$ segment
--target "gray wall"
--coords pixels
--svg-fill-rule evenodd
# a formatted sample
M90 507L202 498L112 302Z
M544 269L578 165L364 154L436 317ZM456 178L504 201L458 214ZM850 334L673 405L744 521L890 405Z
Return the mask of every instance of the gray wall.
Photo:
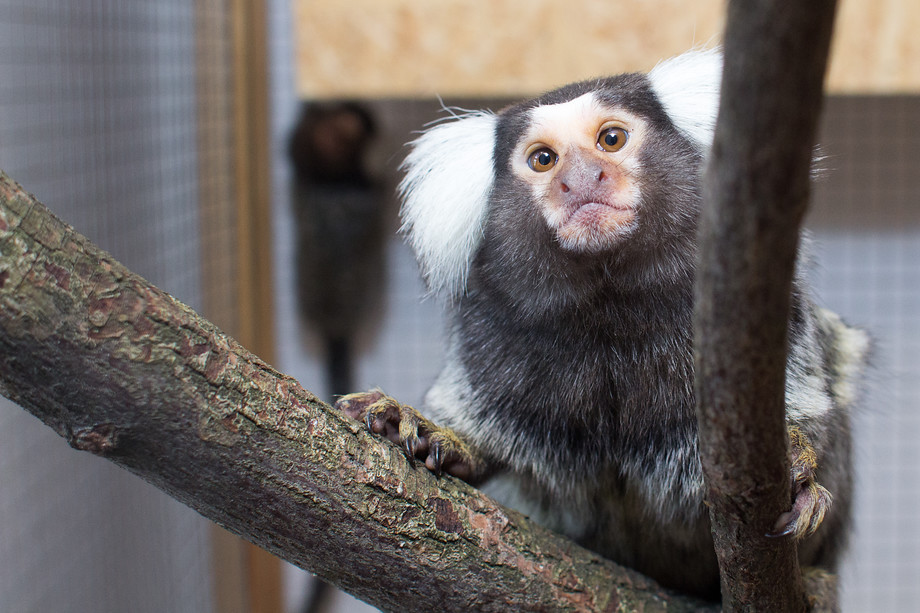
M862 412L858 414L854 434L857 446L856 524L853 541L842 578L845 611L915 611L920 597L920 460L920 290L920 130L920 97L836 97L828 101L821 139L831 174L817 186L815 203L808 224L814 231L817 244L817 264L814 274L822 301L852 322L866 327L876 339L874 366Z

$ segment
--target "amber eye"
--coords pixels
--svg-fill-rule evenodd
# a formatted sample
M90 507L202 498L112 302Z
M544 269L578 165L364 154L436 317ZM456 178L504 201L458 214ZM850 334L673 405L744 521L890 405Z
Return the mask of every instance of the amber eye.
M529 167L536 172L545 172L551 169L556 164L558 157L556 153L549 148L543 147L532 152L529 156L527 162Z
M622 128L616 127L610 127L601 131L597 143L598 148L608 152L614 152L618 151L624 147L628 139L628 132Z

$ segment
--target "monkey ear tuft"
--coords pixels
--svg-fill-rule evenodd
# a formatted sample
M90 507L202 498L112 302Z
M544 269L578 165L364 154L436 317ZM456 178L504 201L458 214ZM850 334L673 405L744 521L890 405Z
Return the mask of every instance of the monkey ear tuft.
M494 177L494 151L496 116L488 112L473 112L436 125L410 144L412 149L401 166L406 173L398 188L401 199L402 230L415 252L430 291L456 297L464 292L470 265L482 238L483 227Z
M705 152L711 147L718 112L723 63L721 49L695 49L659 63L648 74L653 89L676 128Z

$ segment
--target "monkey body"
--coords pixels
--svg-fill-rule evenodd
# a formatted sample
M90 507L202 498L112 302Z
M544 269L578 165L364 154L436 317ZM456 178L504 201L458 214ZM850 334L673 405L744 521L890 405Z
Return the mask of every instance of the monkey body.
M344 398L341 407L437 469L483 485L493 495L605 556L643 572L667 586L707 597L718 597L719 577L704 499L695 410L692 344L693 291L702 166L715 120L722 61L716 52L691 52L659 66L648 75L630 74L569 85L496 114L472 114L438 126L418 139L406 161L407 175L402 187L404 226L431 289L443 295L451 319L446 365L425 398L422 417L377 395ZM866 336L813 304L799 275L794 281L786 396L793 465L790 512L779 519L774 531L799 537L801 562L833 568L845 536L851 489L848 415L866 348Z
M424 412L433 422L457 432L487 459L491 478L482 486L488 493L609 558L647 574L669 587L708 597L718 596L718 572L704 499L702 470L698 454L690 330L691 298L690 287L663 287L636 294L603 291L586 305L555 314L550 326L529 323L510 312L496 318L496 299L480 295L469 298L456 315L449 363L425 399ZM791 421L807 432L821 461L815 478L834 494L834 502L821 530L800 544L802 563L833 568L845 538L851 488L848 415L835 407L819 418L804 411ZM838 322L831 318L817 328L820 311L809 315L812 337L802 328L797 343L834 343Z
M479 294L469 298L457 315L452 358L459 362L447 368L426 398L425 415L467 437L497 468L498 474L484 487L491 494L612 559L644 572L673 587L688 589L702 580L688 575L702 572L711 579L718 576L702 499L702 470L696 455L696 427L692 393L692 364L687 327L677 328L668 315L688 319L691 294L682 287L675 295L663 291L657 296L601 291L581 305L565 307L546 324L528 322L512 312L495 317L496 297ZM644 318L641 307L654 304L656 315Z

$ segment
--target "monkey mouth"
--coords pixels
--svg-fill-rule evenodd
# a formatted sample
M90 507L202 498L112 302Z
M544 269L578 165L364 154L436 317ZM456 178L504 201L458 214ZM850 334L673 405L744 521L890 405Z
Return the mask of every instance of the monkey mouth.
M636 209L631 206L599 200L587 200L570 208L561 223L557 226L556 233L561 245L568 250L580 252L599 252L611 247L629 234L636 216Z
M583 224L602 224L622 218L622 223L634 218L635 210L631 206L599 200L587 200L571 207L568 215L564 222L563 227L572 223Z

